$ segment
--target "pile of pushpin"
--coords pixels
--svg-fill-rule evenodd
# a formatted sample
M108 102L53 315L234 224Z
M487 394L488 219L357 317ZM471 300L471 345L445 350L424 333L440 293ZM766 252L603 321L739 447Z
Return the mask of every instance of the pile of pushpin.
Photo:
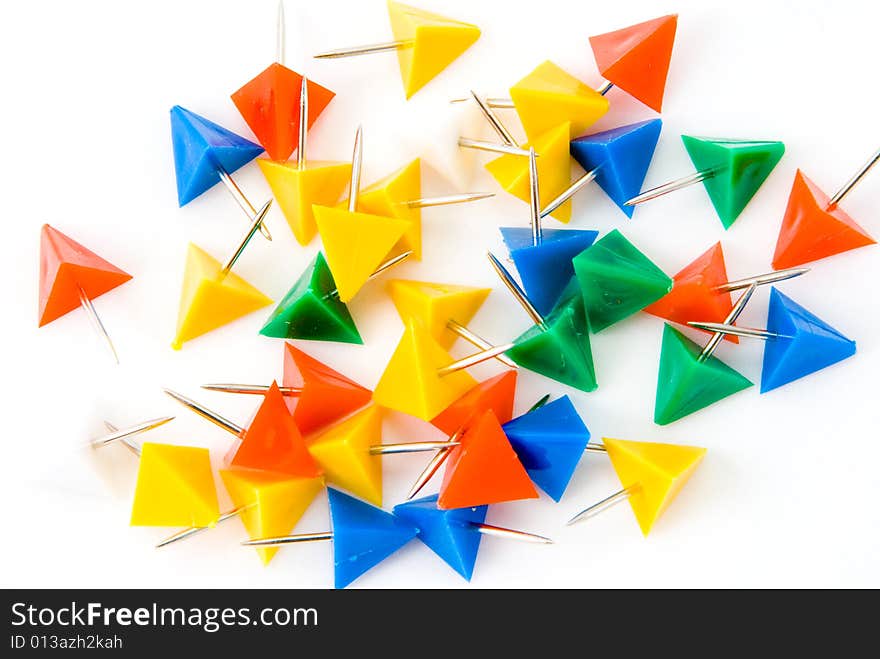
M171 108L171 130L180 207L223 182L245 215L249 226L225 263L192 243L187 254L174 349L270 305L272 300L231 270L256 233L272 239L263 222L273 201L254 207L231 176L255 159L296 239L304 247L320 236L321 250L268 316L259 334L284 340L281 384L207 384L204 388L262 397L250 424L240 425L177 392L167 394L232 435L220 478L234 506L220 511L208 449L132 440L134 436L169 421L168 416L112 432L91 442L94 452L124 446L139 462L131 525L182 528L158 545L175 543L227 520L240 519L264 564L284 545L313 541L332 541L336 587L344 587L414 538L422 541L463 578L472 577L482 534L546 544L547 537L485 524L488 505L537 498L540 491L559 502L585 451L606 454L620 479L620 491L574 515L569 524L626 499L646 536L705 455L705 448L605 438L596 443L568 396L544 397L522 416L512 418L518 372L527 371L587 393L599 386L589 338L642 311L664 320L655 403L654 423L669 425L752 386L752 382L713 354L721 341L745 337L766 340L760 391L767 392L853 356L856 343L774 287L771 291L766 329L735 325L757 287L806 274L805 264L875 242L839 205L880 156L880 150L831 198L799 171L795 178L772 260L775 271L735 280L729 279L720 242L671 278L619 230L544 229L546 217L569 223L572 198L594 180L628 219L642 202L700 182L725 230L733 224L783 156L784 144L771 140L680 136L695 171L664 186L641 191L662 128L659 117L591 134L590 127L613 108L616 95L628 94L660 113L678 17L669 15L588 39L604 82L596 90L547 60L510 88L510 98L484 98L474 92L449 104L457 127L448 143L428 145L424 158L456 184L445 197L422 197L420 159L362 190L363 138L358 129L351 163L307 159L308 131L336 94L276 61L230 96L258 142L251 141L181 106ZM467 191L477 151L498 154L486 167L504 190L529 204L528 222L500 229L518 277L490 252L491 267L534 324L524 333L492 344L466 326L491 292L489 288L392 278L385 286L406 328L373 392L314 358L289 340L363 343L348 304L364 286L405 259L421 259L421 208L480 201L492 196ZM414 95L480 38L478 27L388 0L391 42L319 54L320 59L396 51L406 98ZM130 276L49 225L42 227L40 326L82 306L108 339L91 301L127 281ZM382 459L422 450L431 456L404 502L383 511ZM398 411L430 423L448 436L443 442L382 443L383 411ZM326 486L331 522L318 532L292 533L301 516ZM495 110L515 109L529 142L518 145ZM466 370L491 359L505 370L479 383ZM476 353L455 361L448 352L459 338L475 346ZM445 467L437 494L416 498L437 472ZM497 139L477 139L474 120L493 131ZM688 338L681 327L705 331L704 341ZM571 157L586 173L571 181Z

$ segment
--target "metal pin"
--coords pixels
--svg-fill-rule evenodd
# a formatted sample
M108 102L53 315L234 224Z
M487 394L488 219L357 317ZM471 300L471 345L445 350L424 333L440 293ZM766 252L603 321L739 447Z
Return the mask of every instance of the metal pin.
M485 350L491 348L492 344L460 324L454 320L450 319L447 323L447 328L465 340L478 348ZM517 364L503 354L495 356L495 359L506 366L513 368L518 368Z
M117 365L120 363L116 349L106 329L96 311L91 300L90 300L81 286L77 287L81 305L87 314L95 330L104 338L114 360Z
M363 133L362 126L358 126L356 134L353 152L348 207L348 211L352 213L356 212L358 199L361 175L363 155L362 140Z
M747 288L753 284L760 285L772 284L794 278L810 272L810 268L802 267L776 271L756 276L733 281L717 286L713 290L720 293L731 292Z
M220 272L221 278L226 276L230 271L262 224L272 204L272 199L269 199L261 208L254 218L252 223L249 229L233 253L224 265Z
M161 548L193 536L215 527L211 526L205 527L189 527L175 533L156 544L155 548ZM216 521L215 525L237 517L251 506L241 506L221 514Z
M583 510L570 519L566 524L568 526L596 515L603 511L628 498L635 490L638 485L625 488L595 504Z
M219 427L236 436L240 436L244 433L245 429L222 416L191 399L178 393L168 389L162 389L165 393L186 407Z
M783 338L785 337L781 334L763 329L750 328L735 326L723 323L700 322L692 321L687 324L695 328L718 333L750 338L769 339Z
M595 179L598 173L599 169L597 168L585 173L574 182L562 193L556 198L548 204L540 214L541 218L547 217L567 201L588 184Z
M725 324L734 324L745 308L757 288L757 283L752 283L745 291L732 308L725 320ZM701 363L705 362L714 352L724 336L722 333L715 332L705 346L699 355L697 361Z
M588 443L585 448L585 452L603 453L607 453L607 450L603 444Z
M427 441L425 442L417 442L374 445L369 448L370 455L388 455L414 453L442 450L448 450L461 444L457 441Z
M369 54L400 50L406 48L411 48L415 45L415 40L402 40L400 41L386 42L382 43L327 51L313 56L316 59L334 59Z
M700 182L712 177L717 173L713 168L707 170L703 170L676 180L654 188L640 194L625 202L624 205L629 206L637 205Z
M615 85L609 81L606 81L596 89L597 93L603 96L607 94Z
M304 74L301 81L301 88L299 108L299 115L300 119L298 133L297 168L303 171L306 167L306 156L309 108L308 101L308 80Z
M481 111L492 127L506 145L510 146L516 146L515 140L509 130L503 124L491 108L472 90L470 92L472 97L475 101Z
M480 140L476 140L463 137L458 138L458 146L466 148L470 148L478 150L506 155L529 156L529 151L512 145L502 144ZM539 158L541 154L536 154Z
M110 433L93 440L89 444L94 448L98 448L106 446L116 441L126 439L159 427L173 420L176 417L168 416L149 420L123 429L118 429L114 426ZM104 425L113 425L108 423Z
M410 200L402 203L412 209L451 205L465 203L487 199L495 196L495 193L488 193L478 192L476 193L467 193Z
M530 220L532 232L533 245L537 246L541 244L543 239L541 223L541 218L539 184L535 154L535 150L532 146L529 150L529 182L530 194L529 198L530 206Z
M515 109L515 105L512 99L508 98L489 97L484 99L485 104L492 109ZM450 104L454 104L471 101L471 97L459 97L450 100Z
M431 479L443 464L450 454L451 449L440 449L432 458L418 477L408 493L406 499L410 500L416 496ZM458 442L463 433L467 423L464 423L449 439L449 443Z
M265 395L270 389L270 385L234 384L202 384L202 389L227 393L240 394L252 394ZM296 387L278 387L283 396L299 396L304 389Z
M139 458L141 455L141 447L137 444L131 441L129 437L124 437L120 440L127 449L135 456ZM104 424L107 430L112 433L117 432L118 428L113 424L105 420Z
M470 523L480 534L492 536L537 544L554 544L552 539L542 536L521 531L480 523Z
M283 65L285 61L285 46L286 42L284 4L283 0L279 0L277 9L276 32L276 62Z
M828 209L831 209L841 202L844 198L860 181L877 162L880 161L880 149L878 149L850 180L846 182L842 188L829 200Z
M333 536L332 532L325 532L323 533L313 533L274 537L251 540L242 542L241 546L258 547L279 546L298 543L320 541L332 540Z
M544 325L544 318L537 310L516 281L503 265L491 252L486 252L490 262L498 275L535 324L542 326Z
M213 162L221 181L239 206L243 210L249 221L253 221L258 212L235 182L231 176L219 162ZM271 241L272 237L267 227L261 225L260 231L267 240Z
M442 377L457 371L465 369L493 358L511 349L515 345L512 343L496 346L486 349L437 369L438 376Z

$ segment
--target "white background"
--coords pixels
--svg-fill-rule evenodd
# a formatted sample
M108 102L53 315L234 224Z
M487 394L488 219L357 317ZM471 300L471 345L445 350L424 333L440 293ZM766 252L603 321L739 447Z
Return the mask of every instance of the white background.
M181 210L176 199L167 110L178 103L252 138L228 96L273 60L276 3L222 0L121 2L6 1L0 29L3 209L4 213L2 358L3 444L0 468L4 520L0 550L0 584L7 586L193 586L326 587L332 584L331 548L327 543L283 549L267 569L237 542L245 536L237 521L164 551L151 548L169 530L128 527L133 463L121 471L124 495L114 497L82 460L77 445L103 432L102 418L121 425L164 414L179 416L149 439L211 447L218 461L231 437L164 398L160 386L176 387L244 424L258 399L203 392L197 386L206 381L267 382L281 374L281 343L257 335L269 308L191 343L180 352L170 350L187 241L193 240L222 260L245 229L243 216L219 186ZM365 128L366 183L402 165L410 157L393 142L391 129L398 121L432 121L423 107L475 89L498 96L541 61L550 58L594 87L600 83L587 37L677 10L680 17L663 114L664 127L646 188L692 172L679 134L780 139L788 146L785 157L733 227L725 233L700 185L645 205L628 222L595 186L577 196L572 226L606 231L617 226L671 275L721 239L732 279L767 271L795 169L800 167L830 194L877 148L876 7L867 2L643 1L618 2L421 0L424 7L480 25L479 42L407 105L393 54L320 62L308 57L319 50L387 40L391 35L384 2L343 0L288 4L288 64L339 93L310 135L311 155L345 161L357 123ZM871 247L818 263L810 274L782 286L785 292L859 342L857 357L761 397L755 387L666 428L651 423L662 322L639 314L594 338L600 390L579 394L534 374L521 373L516 408L521 412L543 393L570 394L594 435L708 446L707 459L646 540L626 504L577 526L564 528L564 519L620 487L603 456L586 455L560 505L546 499L491 507L488 522L552 535L558 543L547 548L485 538L471 587L804 586L880 586L880 440L876 374L880 371L879 251ZM472 207L424 211L425 260L400 266L393 276L497 287L471 326L494 341L507 341L528 326L528 319L498 284L483 255L487 246L500 251L497 225L527 223L526 204L504 195ZM121 354L122 366L114 367L81 311L36 329L39 227L49 222L134 275L134 280L95 302ZM351 305L367 345L301 344L301 348L372 387L403 329L380 283L373 283ZM277 301L318 249L298 247L275 208L268 219L276 241L256 238L236 269ZM357 581L361 587L462 587L468 584L416 541ZM880 235L880 172L875 172L844 202L845 209L875 235ZM418 455L385 458L385 505L399 502L428 457ZM762 343L723 344L716 354L756 382L760 377ZM598 130L655 116L618 89ZM437 439L429 426L391 413L384 441ZM327 530L326 498L319 496L298 527L299 532ZM269 192L255 164L236 176L256 204ZM741 320L747 326L764 326L768 291L762 289ZM427 173L425 193L450 193L448 185ZM482 172L474 189L501 190ZM483 365L474 375L495 374L495 365Z

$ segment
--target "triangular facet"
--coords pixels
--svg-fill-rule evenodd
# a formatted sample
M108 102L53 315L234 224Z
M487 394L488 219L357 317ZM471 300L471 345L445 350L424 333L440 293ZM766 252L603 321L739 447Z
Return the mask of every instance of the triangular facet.
M388 5L389 16L395 41L408 42L409 46L398 49L399 64L407 100L420 89L448 66L470 47L480 36L480 29L474 25L457 21L403 4L389 0Z
M179 205L183 206L194 199L220 181L218 167L222 167L227 173L232 173L258 156L263 150L260 146L202 117L179 106L171 108L171 127Z
M777 242L773 259L773 269L787 269L861 247L877 243L848 214L837 206L829 208L830 198L798 169L793 184Z
M445 349L450 349L459 336L447 328L450 319L465 327L479 309L491 291L491 288L480 288L451 284L396 279L388 281L387 289L401 319L405 322L411 319L415 319L428 329L433 338Z
M410 524L381 509L360 501L333 488L328 488L328 493L332 523L335 583L335 588L343 588L406 544L417 535L417 529Z
M179 310L176 335L172 347L179 350L185 342L225 325L272 303L270 299L232 271L222 277L222 266L217 260L195 245L190 243L188 250Z
M315 258L280 302L272 313L259 333L265 336L277 338L328 341L357 344L363 344L362 339L347 307L339 298L336 283L322 253L318 252Z
M481 539L481 535L475 526L484 523L489 506L470 507L443 511L437 507L438 495L432 495L394 506L394 515L418 528L418 539L423 542L445 562L468 581L471 579Z
M768 330L781 336L768 340L764 351L761 386L761 394L827 367L854 355L857 344L774 288L771 291L768 319Z
M339 486L376 505L382 505L382 459L380 455L372 455L369 447L380 445L382 441L382 411L376 406L370 406L333 426L308 442L308 449L323 469L327 482Z
M504 424L503 429L511 445L534 483L557 502L561 499L590 439L590 433L567 396L563 396Z
M460 446L451 449L443 479L437 504L442 509L462 508L538 497L537 491L503 431L493 411L487 410L460 436Z
M590 38L590 42L600 74L611 82L658 112L661 111L667 76L677 25L677 15L669 15Z
M654 416L655 424L664 425L671 423L751 386L752 382L713 355L701 363L698 358L703 348L666 323L664 329L659 366Z
M492 409L500 423L505 423L512 418L512 414L517 378L517 371L510 370L481 382L471 389L434 418L430 422L449 436L461 429L469 422L479 416L486 410Z
M399 218L409 223L408 228L391 254L412 250L412 259L421 259L422 248L421 241L421 212L419 208L409 206L408 202L415 201L421 198L421 170L420 161L418 157L399 170L359 192L358 201L358 211L375 215Z
M624 488L632 488L629 501L643 534L647 536L656 521L676 496L699 464L706 452L705 448L603 438L603 443L614 468Z
M783 142L773 141L739 140L720 138L706 138L681 135L685 147L698 172L714 172L702 182L725 229L731 226L783 156L785 149Z
M626 206L625 202L639 194L652 159L662 129L662 122L660 118L624 126L581 137L571 142L570 148L571 154L587 172L597 170L596 181L603 190L628 218L632 216L636 206Z
M39 308L39 327L81 306L80 289L91 300L130 280L131 276L108 262L48 224L44 224L41 230Z

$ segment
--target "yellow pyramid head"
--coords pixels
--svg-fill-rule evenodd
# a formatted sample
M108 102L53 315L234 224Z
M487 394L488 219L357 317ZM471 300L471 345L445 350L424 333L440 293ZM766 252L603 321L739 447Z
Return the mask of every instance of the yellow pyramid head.
M201 527L214 526L219 516L219 509L208 449L144 442L142 448L130 523L133 526L158 526Z
M345 304L350 301L389 254L389 252L409 228L411 223L397 218L361 213L352 213L341 208L313 206L317 226L323 242L327 262L337 285L340 300Z
M358 199L358 210L370 214L394 217L407 221L410 225L392 252L400 253L412 249L412 258L421 259L421 209L408 207L407 202L421 198L421 174L420 159L415 159L398 171L360 191Z
M377 506L382 506L382 467L381 456L370 454L370 446L381 444L382 434L382 413L380 407L371 405L337 424L308 442L308 450L324 471L326 480Z
M699 464L706 452L705 448L657 443L640 442L603 438L603 442L613 466L623 486L633 489L629 497L629 501L643 534L647 536L655 522L673 500Z
M388 281L387 290L401 318L405 322L411 319L416 319L423 325L442 348L449 349L458 337L447 326L449 320L453 320L465 326L479 309L492 289L448 284L396 279Z
M608 111L609 103L606 98L550 61L545 61L510 89L511 96L528 139L535 140L549 130L565 122L570 122L569 138L578 137Z
M406 97L408 99L449 65L471 46L481 35L479 28L470 24L457 21L390 0L388 8L391 25L395 41L407 42L407 46L397 50Z
M406 328L402 337L375 389L373 399L378 405L406 413L426 421L431 420L476 384L475 380L463 370L440 377L437 369L452 363L453 359L431 336L426 328L418 320L411 319L406 322Z
M570 137L570 124L566 122L560 124L539 136L533 143L525 144L524 148L534 147L539 156L536 161L539 180L540 204L542 209L568 188L571 183L571 161L569 149ZM529 158L513 155L504 155L486 164L486 168L506 191L528 203L529 199ZM550 215L564 223L570 222L571 216L571 200L568 200Z
M306 510L323 487L323 479L294 477L284 474L259 470L234 468L220 471L220 475L235 507L241 509L240 517L251 539L289 535ZM264 564L268 564L280 547L258 547L256 551Z
M296 162L278 162L262 158L257 160L263 174L297 241L304 246L313 239L317 231L312 208L313 204L328 206L333 206L338 202L348 185L351 173L351 164L344 162L316 161L308 162L304 169L298 169Z
M271 304L272 300L238 276L231 272L221 278L222 266L217 260L195 245L191 243L188 250L179 310L176 336L172 344L173 349L180 349L183 343L231 322L252 312Z

